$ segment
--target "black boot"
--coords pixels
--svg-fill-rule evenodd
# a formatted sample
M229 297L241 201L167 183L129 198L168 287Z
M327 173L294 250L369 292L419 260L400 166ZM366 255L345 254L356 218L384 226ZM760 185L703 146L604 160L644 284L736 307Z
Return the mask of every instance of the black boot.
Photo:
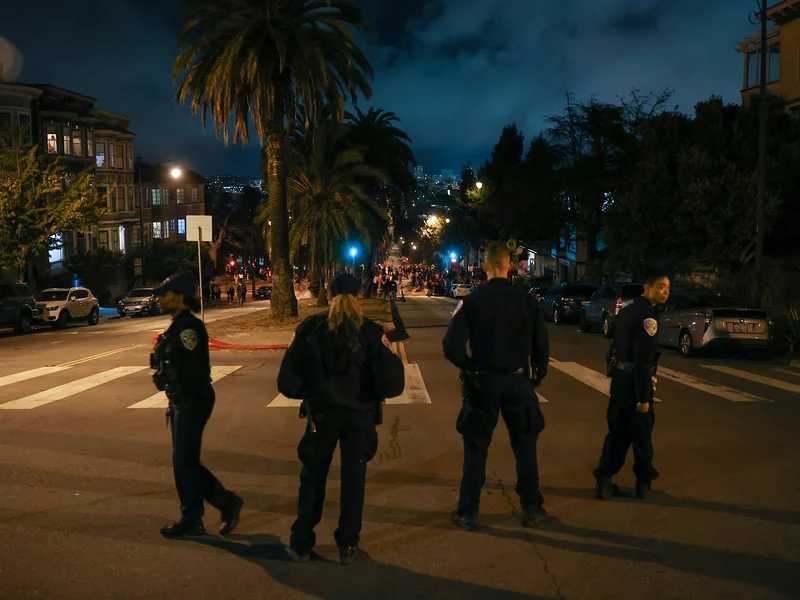
M167 538L174 538L186 536L188 537L201 536L206 534L202 521L189 521L182 519L170 526L163 527L161 530L161 535Z
M453 511L451 514L451 519L452 523L470 532L477 531L479 526L476 515L461 514L457 511Z
M349 565L355 562L360 553L360 548L356 545L357 546L350 546L339 548L340 562L343 565Z
M647 499L652 485L648 482L642 481L637 481L635 487L635 494L638 499Z
M222 524L220 528L220 535L225 536L231 534L238 525L243 504L243 500L241 497L235 496L230 509L222 513Z
M613 483L611 477L598 477L596 480L596 498L603 500L608 499L619 494L619 489L617 485Z
M523 527L531 527L547 518L547 513L543 507L526 506L522 506L521 523Z

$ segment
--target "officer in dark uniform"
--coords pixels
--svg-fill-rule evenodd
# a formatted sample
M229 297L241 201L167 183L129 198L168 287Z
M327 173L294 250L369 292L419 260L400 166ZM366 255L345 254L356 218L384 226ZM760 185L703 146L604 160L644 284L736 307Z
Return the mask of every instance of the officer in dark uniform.
M517 465L517 492L521 500L523 526L529 527L546 517L539 485L537 454L538 436L544 428L544 419L534 390L547 374L549 349L543 314L534 298L509 282L508 273L511 263L509 253L504 244L491 244L486 251L484 267L489 282L460 301L443 342L444 356L461 370L465 401L457 420L457 429L463 436L465 454L458 507L452 514L452 520L457 525L471 531L477 529L481 488L485 481L486 460L493 433L501 412L508 430ZM467 341L470 345L471 355L466 350Z
M202 517L204 512L204 500L221 511L221 535L230 534L238 524L243 503L242 498L227 490L200 461L200 456L203 430L214 408L215 396L211 383L208 336L203 322L191 313L200 311L200 306L195 294L196 284L191 278L180 275L172 275L155 292L162 312L171 314L172 323L159 338L151 356L153 379L157 389L165 391L168 398L167 421L171 423L174 477L181 505L181 520L172 525L161 529L161 533L166 537L196 536L205 534Z
M289 553L297 561L309 560L316 541L314 528L321 521L328 472L337 443L341 453L341 497L338 527L334 534L342 564L351 564L358 554L365 490L367 464L376 454L378 443L376 424L382 423L382 403L385 398L397 396L403 392L405 380L403 362L391 351L382 327L362 316L357 298L360 287L357 279L345 272L336 276L330 285L331 305L328 313L309 317L298 328L282 363L278 378L278 390L288 398L302 399L301 417L307 418L306 431L298 446L298 455L302 463L297 518L292 526Z
M624 464L629 446L633 446L634 464L633 469L636 476L636 497L645 499L653 481L659 474L652 464L654 452L652 441L654 422L654 398L656 365L659 356L657 343L658 321L655 306L666 302L670 292L670 280L665 270L651 269L644 279L644 293L620 311L616 318L615 338L609 353L609 370L611 377L610 401L607 413L608 433L605 439L599 465L594 471L597 499L607 499L617 494L618 490L611 478L618 473Z

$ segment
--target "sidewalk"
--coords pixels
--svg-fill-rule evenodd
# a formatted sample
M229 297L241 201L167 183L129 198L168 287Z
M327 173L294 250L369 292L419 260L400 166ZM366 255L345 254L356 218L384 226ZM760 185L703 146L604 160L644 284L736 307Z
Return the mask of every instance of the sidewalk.
M211 348L221 350L278 350L287 348L297 327L306 317L328 311L328 307L316 307L316 299L300 299L299 304L299 316L279 323L273 322L270 308L242 315L216 320L208 325ZM385 327L391 327L392 320L389 302L376 299L360 300L364 315Z

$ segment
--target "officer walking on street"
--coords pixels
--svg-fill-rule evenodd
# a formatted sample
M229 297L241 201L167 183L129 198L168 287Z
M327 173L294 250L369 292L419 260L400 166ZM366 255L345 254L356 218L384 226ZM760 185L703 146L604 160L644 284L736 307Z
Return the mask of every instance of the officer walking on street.
M615 337L608 356L611 380L610 399L607 414L608 432L603 445L599 466L594 471L597 499L608 499L618 493L618 488L612 481L612 477L618 473L624 464L629 447L633 447L634 464L633 468L636 478L635 494L638 498L645 499L658 472L652 465L654 453L652 439L655 418L654 407L655 376L658 357L657 345L658 320L654 306L667 302L670 291L670 280L665 270L651 269L646 275L644 282L644 293L620 311L616 318Z
M520 497L523 526L529 527L546 517L539 485L537 454L538 436L544 428L544 420L535 390L547 373L549 355L548 338L542 313L534 298L509 282L510 255L504 244L492 244L487 248L483 267L490 281L459 302L443 343L445 357L461 370L465 401L457 420L457 428L464 441L463 473L457 510L451 514L453 523L469 531L477 530L481 488L484 484L488 451L500 412L505 421L516 460L517 476L516 491ZM466 346L469 341L471 354L467 353Z
M278 390L287 397L303 400L301 415L307 419L307 427L298 447L298 455L302 463L297 518L292 526L289 553L295 561L309 561L316 539L314 529L321 520L328 472L337 443L341 454L341 495L338 527L334 534L342 564L351 564L358 555L365 491L367 463L375 456L378 444L376 425L382 423L382 403L385 398L397 396L403 392L405 381L403 363L391 350L382 327L364 316L357 298L360 287L358 280L350 274L341 273L330 283L331 305L328 313L309 317L298 328L281 365L278 380Z
M206 534L203 523L204 500L221 511L221 523L220 534L225 535L231 534L238 524L243 503L242 498L227 490L200 461L203 430L213 410L216 397L211 384L208 336L203 322L191 313L200 311L199 301L195 296L196 283L191 278L180 275L172 275L155 292L162 312L171 314L172 323L159 338L151 358L154 382L158 390L165 391L169 401L167 420L171 425L173 452L173 471L181 507L181 520L160 530L164 537L197 536Z

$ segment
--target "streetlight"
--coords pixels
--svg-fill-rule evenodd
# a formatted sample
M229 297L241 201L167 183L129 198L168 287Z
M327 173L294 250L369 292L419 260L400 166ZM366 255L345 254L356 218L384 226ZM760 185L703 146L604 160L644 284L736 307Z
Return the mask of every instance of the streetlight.
M481 181L477 181L475 184L476 188L479 190L483 187L483 183Z
M182 169L178 167L173 167L170 173L173 179L180 179L182 175Z
M354 259L355 259L358 253L358 252L357 248L353 247L352 247L349 252L351 258Z

